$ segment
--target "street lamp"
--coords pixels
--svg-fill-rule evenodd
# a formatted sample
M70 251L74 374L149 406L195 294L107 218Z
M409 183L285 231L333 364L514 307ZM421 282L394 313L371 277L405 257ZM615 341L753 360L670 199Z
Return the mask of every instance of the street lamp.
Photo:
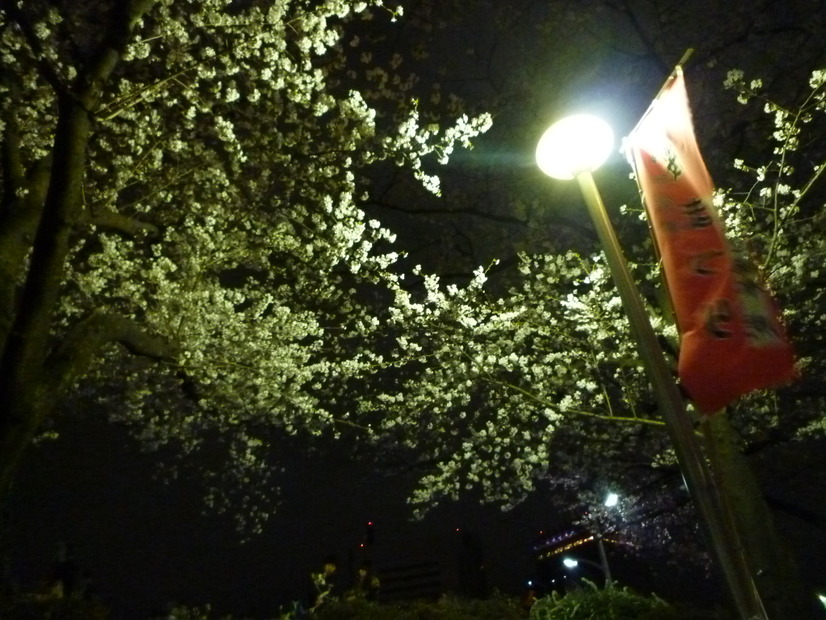
M766 615L740 550L737 532L726 525L719 495L705 464L690 420L685 411L683 401L652 327L640 295L631 276L617 238L592 174L607 158L613 146L613 134L605 122L588 115L576 115L557 122L544 133L537 146L536 157L539 168L551 177L563 180L576 179L596 230L624 308L661 415L670 435L687 487L702 517L710 538L711 548L722 570L742 618L764 620Z
M599 563L584 559L577 559L569 557L564 557L562 561L565 567L571 569L576 568L581 563L590 565L600 570L603 574L605 582L605 587L608 588L612 585L612 578L607 563L603 562Z
M539 168L547 175L560 180L572 180L580 173L593 171L600 167L609 156L613 148L614 139L611 127L600 118L585 114L579 114L564 118L551 126L542 136L537 146L536 157Z
M617 505L619 497L616 493L609 493L606 497L604 504L605 507L613 507Z

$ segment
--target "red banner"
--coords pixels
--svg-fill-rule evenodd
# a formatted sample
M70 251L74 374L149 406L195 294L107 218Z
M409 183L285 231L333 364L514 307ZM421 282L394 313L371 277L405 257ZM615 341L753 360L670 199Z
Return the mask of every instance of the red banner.
M627 141L627 151L635 170L658 247L681 338L678 371L684 389L700 411L707 414L719 411L738 397L753 390L777 386L795 378L794 356L778 318L773 301L763 288L757 271L747 258L731 249L726 242L721 223L712 204L713 185L697 145L682 71L678 69Z

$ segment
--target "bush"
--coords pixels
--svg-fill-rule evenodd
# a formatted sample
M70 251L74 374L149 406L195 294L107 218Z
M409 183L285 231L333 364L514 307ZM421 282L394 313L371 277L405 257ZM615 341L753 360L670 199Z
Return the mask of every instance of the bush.
M585 587L562 596L555 592L550 596L537 600L531 609L530 620L727 620L731 618L728 614L717 611L707 611L673 606L653 594L649 596L641 595L628 588L615 585L602 589L584 579Z
M310 618L321 620L524 620L527 615L517 598L496 594L484 600L465 599L457 597L445 596L437 601L412 601L408 603L380 604L362 599L330 601L316 611Z
M485 600L472 600L446 596L436 601L425 601L419 600L402 603L389 604L370 601L363 598L330 598L314 611L302 611L297 605L290 609L282 609L272 620L526 620L528 614L520 605L516 598L496 594ZM184 606L179 606L163 619L176 620L233 620L234 616L215 615L209 606L202 608L191 608Z
M666 602L655 596L647 597L636 593L626 587L612 586L601 589L589 581L583 580L586 586L562 596L555 592L550 596L537 600L531 609L530 620L651 620L669 617L661 614L671 608Z

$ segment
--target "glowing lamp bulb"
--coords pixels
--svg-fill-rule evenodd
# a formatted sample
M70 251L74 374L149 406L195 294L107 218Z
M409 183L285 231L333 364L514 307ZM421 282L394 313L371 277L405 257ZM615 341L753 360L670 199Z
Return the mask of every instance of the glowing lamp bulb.
M566 567L571 568L578 566L578 561L572 558L563 558L563 563Z
M579 173L593 171L603 164L612 151L614 140L612 128L604 121L591 115L581 114L567 117L553 124L541 137L536 150L536 158L539 168L547 175L560 180L574 179Z
M619 497L616 493L609 493L604 502L605 507L612 507L617 505Z

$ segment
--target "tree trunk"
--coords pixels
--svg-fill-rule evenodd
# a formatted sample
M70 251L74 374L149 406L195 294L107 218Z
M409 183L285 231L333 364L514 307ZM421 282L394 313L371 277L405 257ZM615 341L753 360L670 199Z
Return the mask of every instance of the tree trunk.
M6 582L11 561L11 540L9 528L9 501L14 479L23 458L40 424L40 419L35 409L26 405L5 384L0 389L0 572L0 590L14 585Z
M719 487L725 506L737 529L750 571L770 620L813 619L817 617L815 593L807 591L802 582L800 572L792 555L778 534L773 522L773 518L758 483L741 450L741 439L730 423L726 413L720 413L704 425L706 432L706 442L714 476Z
M14 407L11 412L7 411L3 414L0 424L0 503L4 503L9 493L18 466L34 435L35 429L32 425L33 419L22 419Z

